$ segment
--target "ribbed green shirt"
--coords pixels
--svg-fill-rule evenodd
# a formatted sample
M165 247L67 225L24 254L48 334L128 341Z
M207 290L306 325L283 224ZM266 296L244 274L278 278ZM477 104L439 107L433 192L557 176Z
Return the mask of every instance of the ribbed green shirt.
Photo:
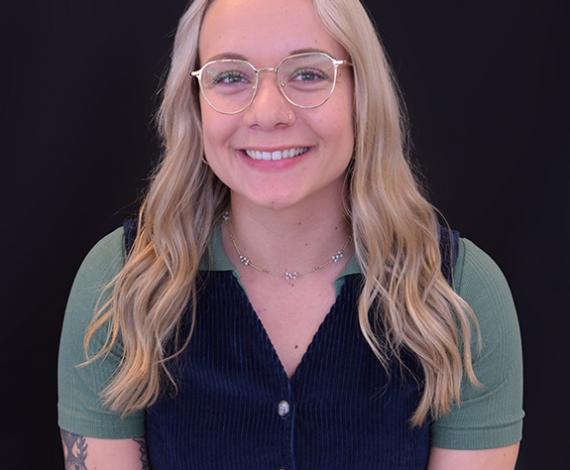
M507 282L500 269L490 256L468 239L460 237L458 258L455 265L453 289L474 308L480 325L483 344L482 354L476 357L473 365L478 378L484 385L483 389L474 387L464 378L462 385L462 403L445 416L431 424L431 446L456 449L479 449L505 446L521 441L524 412L522 406L522 357L520 333L514 302ZM116 347L114 353L84 368L73 367L84 360L82 340L102 287L120 270L124 262L123 231L121 226L101 239L89 252L83 261L74 280L68 300L60 343L58 373L58 423L61 428L81 435L102 438L132 438L144 435L144 412L137 412L124 419L102 407L99 395L114 373L120 361L120 346ZM201 269L233 271L239 281L239 274L224 251L219 225L214 233L207 257L202 260ZM335 283L337 295L346 275L361 272L356 258L352 257ZM96 351L103 341L103 330L98 330L90 351ZM473 338L472 347L477 347Z

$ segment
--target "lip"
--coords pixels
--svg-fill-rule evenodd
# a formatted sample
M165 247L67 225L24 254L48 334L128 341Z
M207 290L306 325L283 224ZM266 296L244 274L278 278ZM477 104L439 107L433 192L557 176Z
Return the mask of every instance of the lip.
M300 146L260 147L244 147L246 148L236 150L237 157L250 167L258 170L269 171L275 171L286 170L296 166L306 160L306 158L312 156L313 153L316 147L308 145L298 145ZM245 153L245 149L249 150L264 151L268 152L285 150L295 148L300 148L303 147L308 147L309 150L300 156L277 160L256 160L251 158Z

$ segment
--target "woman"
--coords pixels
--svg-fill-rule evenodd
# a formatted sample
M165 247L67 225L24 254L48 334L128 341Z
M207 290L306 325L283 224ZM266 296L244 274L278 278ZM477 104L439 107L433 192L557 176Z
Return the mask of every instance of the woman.
M68 303L61 344L59 417L67 468L176 469L197 468L420 469L513 469L517 454L523 419L520 339L515 310L506 281L496 264L472 242L438 226L435 209L426 201L403 154L404 129L396 92L380 43L365 10L357 0L195 0L180 21L158 121L165 150L135 224L130 221L101 240L86 257L78 273ZM83 346L92 357L81 367L74 367L84 360Z

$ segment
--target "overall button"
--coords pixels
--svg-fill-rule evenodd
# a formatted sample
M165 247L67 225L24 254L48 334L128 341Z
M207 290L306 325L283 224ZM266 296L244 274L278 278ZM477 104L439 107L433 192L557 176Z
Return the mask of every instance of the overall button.
M286 416L289 413L290 407L288 402L284 400L283 400L278 403L278 414L282 417Z

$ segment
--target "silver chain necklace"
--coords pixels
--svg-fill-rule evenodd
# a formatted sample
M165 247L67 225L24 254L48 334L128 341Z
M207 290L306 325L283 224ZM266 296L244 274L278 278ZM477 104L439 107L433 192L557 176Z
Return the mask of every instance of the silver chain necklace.
M228 227L229 236L235 249L241 263L246 266L263 273L277 277L283 278L288 281L295 280L304 275L320 271L328 265L332 263L336 264L341 261L345 254L345 250L352 238L349 234L343 246L343 247L334 254L325 262L313 268L309 271L303 273L296 271L273 272L258 266L251 261L251 259L242 253L231 229L231 221L229 211L226 211L222 216L223 221Z

